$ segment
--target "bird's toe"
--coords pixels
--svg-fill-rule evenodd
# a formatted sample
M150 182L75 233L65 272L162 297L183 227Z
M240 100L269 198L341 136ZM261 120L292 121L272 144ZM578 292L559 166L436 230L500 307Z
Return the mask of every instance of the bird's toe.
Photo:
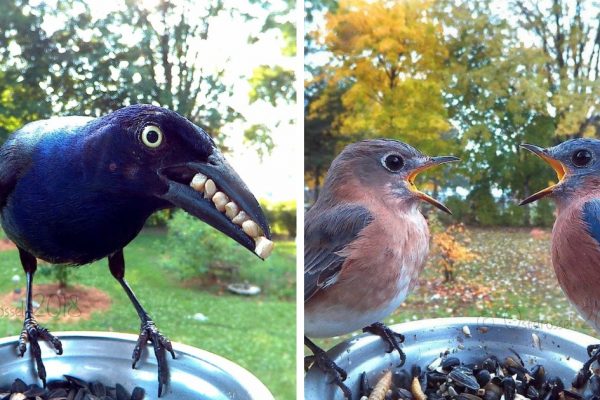
M588 355L590 358L595 356L598 352L600 349L600 344L593 344L595 345L591 345L587 346L587 351Z
M55 351L58 355L62 355L63 351L62 344L60 340L55 336L52 334L45 328L38 326L37 328L39 337L51 344Z
M171 342L163 335L160 332L153 321L150 320L142 322L140 334L132 355L132 368L135 368L141 356L143 350L147 345L150 342L154 351L155 356L157 360L158 372L158 398L162 395L164 387L168 384L169 378L169 371L167 362L166 351L170 353L174 360L176 357Z
M406 360L406 355L402 350L400 344L404 342L405 338L402 334L394 331L381 322L377 322L373 324L364 328L363 327L363 332L370 333L379 336L383 339L387 346L386 352L390 353L396 350L400 357L400 362L399 367L403 366Z
M26 351L27 347L27 330L23 329L19 337L18 344L18 353L20 357L23 357Z

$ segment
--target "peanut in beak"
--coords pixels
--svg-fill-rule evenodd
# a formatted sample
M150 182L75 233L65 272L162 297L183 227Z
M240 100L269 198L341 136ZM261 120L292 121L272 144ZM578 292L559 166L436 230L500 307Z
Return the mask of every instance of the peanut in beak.
M261 258L266 259L271 253L274 247L274 243L265 237L258 224L250 219L246 213L234 202L223 192L219 191L214 181L201 173L197 173L190 183L190 187L196 191L204 194L204 198L212 201L218 211L222 212L235 224L241 227L247 235L254 239L255 243L255 253Z

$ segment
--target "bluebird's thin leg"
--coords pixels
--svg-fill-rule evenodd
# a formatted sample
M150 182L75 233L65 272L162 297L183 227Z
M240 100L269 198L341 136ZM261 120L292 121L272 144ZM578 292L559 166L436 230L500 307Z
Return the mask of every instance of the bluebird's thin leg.
M380 336L386 343L389 346L387 352L390 353L395 350L399 353L400 358L400 362L399 367L403 366L406 360L406 356L404 352L400 349L400 343L404 342L405 338L403 335L394 331L389 328L384 324L380 322L377 322L362 329L364 333L365 332Z
M304 341L305 344L314 354L305 358L305 364L316 364L320 370L327 374L333 375L333 380L329 383L335 383L342 391L346 399L350 400L352 397L351 391L343 382L347 377L346 371L341 368L332 360L328 356L326 352L305 336Z
M44 387L46 386L46 370L41 357L41 349L38 342L39 339L49 342L55 350L57 354L61 355L63 351L61 341L51 334L47 329L39 326L33 315L32 296L32 290L33 278L37 268L37 261L35 257L19 247L19 253L21 262L26 274L27 287L26 290L26 303L24 323L18 342L18 353L22 358L26 350L28 341L30 346L30 351L36 363L38 376L43 383Z
M142 351L149 341L152 343L158 366L158 396L162 396L163 387L168 384L169 378L169 372L166 355L167 350L175 360L176 357L171 344L169 340L159 332L154 322L141 305L129 285L124 278L125 266L122 249L108 257L110 270L112 274L119 282L125 291L136 310L141 320L141 328L137 343L134 349L132 359L133 359L132 368L135 368L140 358Z
M600 360L600 343L595 345L591 345L587 347L588 357L589 355L590 359L584 363L582 367L578 372L576 376L572 382L572 386L577 389L583 388L587 383L589 379L592 375L591 366L594 362Z

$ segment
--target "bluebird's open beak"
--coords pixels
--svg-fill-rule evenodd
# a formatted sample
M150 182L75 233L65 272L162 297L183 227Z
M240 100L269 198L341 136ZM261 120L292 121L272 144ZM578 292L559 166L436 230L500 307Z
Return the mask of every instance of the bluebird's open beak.
M451 156L440 156L436 157L429 157L419 166L414 169L406 178L409 190L415 193L416 196L443 211L449 214L452 214L450 210L442 203L417 189L414 183L414 181L418 174L426 170L441 164L460 161L459 158Z
M173 205L182 209L207 223L233 239L262 258L266 258L272 247L271 236L269 226L258 202L238 175L219 152L214 152L206 162L189 162L175 166L164 168L159 172L168 185L168 190L159 196ZM269 251L261 250L259 243L263 240L268 243Z
M524 205L540 199L552 193L564 180L567 173L567 168L562 162L550 156L547 150L537 146L529 144L521 144L520 147L530 151L545 161L557 172L558 182L528 197L520 202L519 205Z

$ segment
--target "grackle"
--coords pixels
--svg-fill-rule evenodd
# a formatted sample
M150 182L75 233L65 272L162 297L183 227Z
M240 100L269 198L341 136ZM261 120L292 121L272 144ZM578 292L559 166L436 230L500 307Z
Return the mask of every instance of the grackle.
M429 248L429 233L426 221L418 208L420 200L427 201L443 211L451 213L444 205L416 188L413 181L419 173L434 166L459 160L452 156L428 157L409 145L395 140L378 139L358 142L347 146L331 165L318 200L305 216L305 264L304 269L305 289L305 344L314 353L307 361L315 363L323 371L333 375L333 381L341 388L346 398L351 398L351 391L344 383L346 372L329 359L325 351L316 346L308 337L331 337L349 333L358 329L381 336L389 346L389 351L398 350L403 365L405 357L399 345L403 340L403 336L391 330L379 321L398 308L415 284L424 264Z
M124 247L137 236L149 216L157 210L178 207L211 225L261 257L266 257L272 248L269 227L258 203L246 186L220 153L211 137L203 130L175 112L151 105L132 105L95 119L83 117L62 117L30 123L12 134L0 150L0 221L7 235L18 247L21 262L26 274L27 296L24 324L18 343L18 352L23 357L28 341L31 353L36 362L38 375L45 385L46 373L38 340L48 341L58 354L62 354L61 341L36 322L32 308L32 284L38 259L57 264L82 265L107 257L110 271L122 286L141 319L141 331L133 353L134 369L144 347L151 341L158 364L158 393L160 397L169 376L166 355L167 350L175 359L175 354L168 339L160 333L154 322L139 302L125 279Z

